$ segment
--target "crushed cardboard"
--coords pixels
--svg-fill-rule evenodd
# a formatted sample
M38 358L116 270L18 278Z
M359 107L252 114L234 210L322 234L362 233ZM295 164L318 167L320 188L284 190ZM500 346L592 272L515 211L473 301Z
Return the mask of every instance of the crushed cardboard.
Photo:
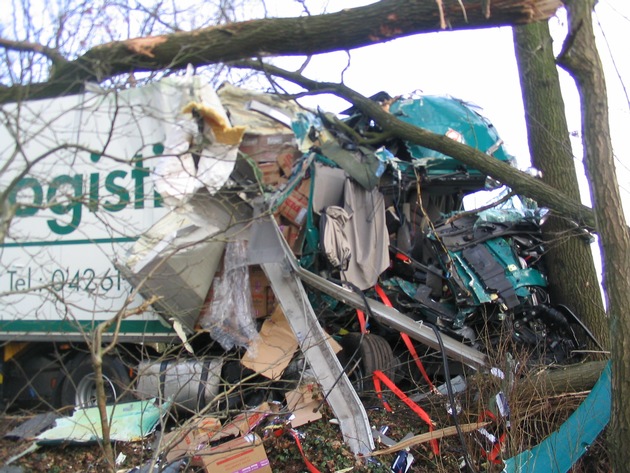
M320 408L322 404L323 397L317 383L309 383L300 385L294 390L290 391L285 394L288 409L294 414L291 423L293 428L321 419L322 415Z
M205 471L209 473L242 473L255 471L259 473L272 473L272 471L261 438L254 434L249 434L224 443L218 446L203 450L198 452Z
M188 426L175 430L164 435L160 443L167 448L166 458L169 463L185 456L189 455L206 446L211 442L219 440L222 426L220 420L214 417L204 416L193 420Z
M280 306L277 306L271 317L265 320L259 334L259 338L252 348L247 350L241 361L244 366L270 379L279 379L290 362L298 347L298 341L287 320Z
M215 443L228 438L248 436L267 416L275 413L273 407L267 403L263 403L256 408L241 413L228 423L223 426L218 418L211 416L204 416L196 418L187 425L164 435L160 443L162 447L167 451L166 458L169 463L185 456L193 456L192 463L200 466L202 462L200 456L203 452L207 452L213 448Z

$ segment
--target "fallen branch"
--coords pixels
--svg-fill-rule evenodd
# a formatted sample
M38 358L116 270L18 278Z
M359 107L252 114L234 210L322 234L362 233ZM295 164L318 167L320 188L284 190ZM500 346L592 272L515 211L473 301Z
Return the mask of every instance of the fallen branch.
M376 456L394 453L404 449L412 447L419 444L455 435L458 433L457 428L458 427L452 426L423 434L417 435L408 439L401 441L390 447L372 452L365 456ZM472 423L460 425L460 428L463 433L473 432L490 424L490 422L483 422L481 423Z
M530 399L534 396L548 396L566 393L570 393L590 391L597 381L606 365L607 361L593 361L579 364L560 367L548 368L531 375L519 381L517 388L514 393L518 399Z

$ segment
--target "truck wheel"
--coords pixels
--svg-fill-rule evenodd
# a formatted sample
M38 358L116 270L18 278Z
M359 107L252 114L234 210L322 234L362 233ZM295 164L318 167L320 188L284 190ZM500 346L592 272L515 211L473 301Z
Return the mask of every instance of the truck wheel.
M372 386L371 377L374 371L379 370L385 374L394 381L396 373L395 366L396 364L394 355L391 347L387 340L380 336L373 334L350 333L346 335L341 339L340 343L343 349L340 353L340 360L354 387L357 392L361 393L367 390Z
M96 380L90 355L83 355L74 359L69 368L69 372L63 378L60 384L60 391L59 398L61 407L73 406L77 408L93 407L97 405L96 386ZM105 356L103 360L103 378L107 404L129 400L132 397L129 392L131 381L124 364L117 357Z

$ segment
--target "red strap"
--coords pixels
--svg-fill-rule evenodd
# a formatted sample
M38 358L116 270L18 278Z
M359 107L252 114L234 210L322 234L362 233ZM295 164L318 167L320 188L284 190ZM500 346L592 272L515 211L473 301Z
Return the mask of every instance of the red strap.
M431 391L436 392L435 388L424 367L410 338L406 333L401 332L400 334L402 339L410 353L420 372L427 383ZM375 285L375 289L378 295L386 306L393 307L391 302L387 295L379 284Z
M378 295L386 306L391 307L393 307L393 305L385 292L380 285L376 284L374 287Z
M381 381L400 399L420 417L429 427L429 431L433 431L433 422L427 413L396 386L394 382L381 371L375 370L373 374L373 379L376 393L380 400L383 401L385 409L389 412L392 412L391 406L383 399L381 388ZM439 446L437 440L434 439L430 441L434 454L439 455Z
M507 436L506 432L503 432L498 438L498 439L494 444L491 450L487 453L482 447L481 451L482 455L487 458L491 462L497 464L504 463L498 458L500 455ZM487 419L494 421L496 421L496 417L490 410L486 410L481 413L479 421L483 421Z
M299 438L299 434L293 429L290 429L289 432L293 437L298 447L300 453L307 468L310 473L321 473L305 456L301 442Z
M436 389L428 375L424 367L410 338L406 333L401 332L400 335L415 362L423 377L427 383L429 387L432 392L436 392Z
M360 327L360 331L363 335L364 334L368 333L366 320L364 312L358 309L356 311Z
M406 255L405 255L402 253L399 252L395 254L395 258L407 264L410 264L411 262L411 258Z

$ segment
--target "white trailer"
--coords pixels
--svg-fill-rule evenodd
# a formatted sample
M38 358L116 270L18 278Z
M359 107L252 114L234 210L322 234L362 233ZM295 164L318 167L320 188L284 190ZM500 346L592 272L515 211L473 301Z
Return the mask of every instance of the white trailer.
M125 313L116 329L106 332L105 338L116 336L119 343L147 344L177 338L172 326L150 306L129 316L143 301L121 275L115 264L150 227L169 213L155 189L151 173L164 149L164 144L184 105L190 100L209 101L216 95L213 89L194 80L185 86L177 80L164 80L140 87L117 91L95 89L82 94L43 100L27 101L3 105L0 129L0 187L2 191L2 240L0 244L0 339L3 349L5 399L34 398L57 404L73 401L79 377L91 373L89 352L86 348L97 325ZM127 370L117 362L105 370L121 383L130 381Z

